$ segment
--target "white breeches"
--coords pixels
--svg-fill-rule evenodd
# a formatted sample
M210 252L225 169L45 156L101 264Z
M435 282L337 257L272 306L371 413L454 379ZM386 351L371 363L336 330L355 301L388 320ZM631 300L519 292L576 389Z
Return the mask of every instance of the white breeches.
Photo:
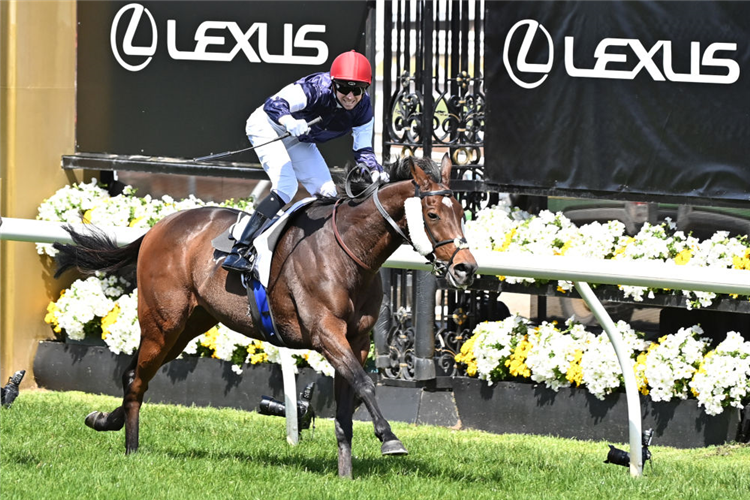
M260 161L272 184L272 188L282 199L285 203L289 203L297 192L299 181L311 195L336 196L336 188L327 165L316 145L311 143L300 142L297 138L291 136L258 148L254 150ZM248 119L246 125L246 134L253 145L263 144L285 133L285 128L271 120L261 107L255 110Z

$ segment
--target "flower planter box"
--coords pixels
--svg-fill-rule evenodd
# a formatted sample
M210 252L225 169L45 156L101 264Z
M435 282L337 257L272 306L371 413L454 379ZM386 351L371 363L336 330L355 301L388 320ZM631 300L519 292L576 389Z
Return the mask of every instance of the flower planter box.
M463 427L498 433L516 433L546 435L591 440L602 440L619 443L628 443L629 437L626 396L622 393L611 394L602 402L582 388L562 388L558 393L539 384L501 381L490 386L485 381L469 378L455 378L453 386L457 409ZM653 445L671 446L681 448L691 448L722 444L736 439L740 421L739 410L727 408L718 416L708 416L693 399L655 403L642 395L641 406L643 429L654 428Z
M256 411L263 395L284 401L281 366L274 364L245 366L239 375L232 371L231 363L215 359L190 357L175 360L162 367L151 382L145 397L147 402L235 408ZM105 347L56 342L40 342L34 362L34 372L37 385L47 389L61 391L76 390L91 393L121 397L123 393L121 378L132 357L128 355L115 355ZM297 385L300 391L307 383L316 382L312 403L317 415L321 417L332 417L335 412L333 392L333 379L319 374L310 368L300 368L297 377Z

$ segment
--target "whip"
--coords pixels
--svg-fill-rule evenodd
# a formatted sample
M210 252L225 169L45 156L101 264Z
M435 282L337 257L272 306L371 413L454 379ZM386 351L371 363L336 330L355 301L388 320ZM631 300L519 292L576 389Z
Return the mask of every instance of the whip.
M197 162L216 159L237 154L243 152L249 151L272 143L287 138L292 134L288 131L283 134L275 138L264 143L233 151L230 151L194 158L191 161ZM321 117L317 117L307 123L308 127L313 127L311 126L318 123L323 120Z

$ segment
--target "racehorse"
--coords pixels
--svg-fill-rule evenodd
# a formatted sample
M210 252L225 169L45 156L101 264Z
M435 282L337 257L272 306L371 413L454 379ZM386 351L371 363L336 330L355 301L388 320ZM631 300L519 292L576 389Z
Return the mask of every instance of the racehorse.
M392 431L377 404L374 384L363 368L370 346L370 332L377 320L383 295L379 269L405 239L426 255L454 287L470 286L477 266L462 234L463 209L448 187L452 163L446 154L439 167L430 159L403 158L390 166L391 181L378 187L372 195L361 200L344 197L319 200L293 214L273 253L267 292L277 331L284 344L291 349L315 349L335 367L334 390L336 403L335 432L338 444L338 473L344 477L352 477L351 444L355 394L363 401L370 413L383 455L407 455L407 450ZM219 323L253 338L260 338L258 329L246 312L248 299L239 274L224 270L211 242L237 220L237 210L215 207L202 207L173 214L161 220L141 238L121 248L101 232L77 233L68 227L75 245L54 244L58 251L56 277L73 266L85 274L95 271L124 272L135 263L138 292L138 316L141 332L140 347L122 377L124 396L122 405L111 412L91 412L85 423L97 431L125 430L126 455L137 451L139 444L139 413L148 384L161 366L179 356L190 341ZM418 209L407 210L409 199Z

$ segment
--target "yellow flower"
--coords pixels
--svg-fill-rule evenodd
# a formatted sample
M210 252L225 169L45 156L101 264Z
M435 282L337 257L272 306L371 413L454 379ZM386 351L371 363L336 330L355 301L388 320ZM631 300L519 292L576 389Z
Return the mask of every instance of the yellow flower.
M258 353L260 354L255 354L250 357L250 363L254 365L257 364L265 362L268 360L268 355L265 353Z
M574 358L571 362L568 368L566 375L566 379L570 382L576 384L576 388L580 386L582 382L583 374L581 365L581 361L583 356L583 352L581 349L577 349L574 354Z
M105 317L101 319L102 333L102 339L106 339L106 338L110 332L110 329L114 323L116 323L118 317L121 310L120 306L116 303L112 310L110 310Z
M525 362L532 347L532 345L528 340L528 336L524 336L523 340L518 344L511 354L509 358L505 363L505 366L509 368L510 375L514 376L526 378L530 377L531 373L529 368Z
M47 307L47 313L45 316L44 321L48 324L52 325L55 333L61 333L61 328L57 318L57 314L60 310L56 303L57 302L50 302Z
M219 335L218 327L215 326L205 333L204 337L201 341L201 345L213 351L212 357L216 358L216 348L218 333Z
M687 264L690 260L692 256L692 252L690 248L685 248L677 254L674 260L677 265L683 265Z
M626 250L628 245L632 244L636 241L634 237L628 237L625 241L622 246L615 250L614 254L617 255L623 254Z
M750 270L750 250L748 250L744 256L736 256L738 255L732 256L733 268L743 270Z
M512 240L517 231L515 227L510 230L511 231L506 234L502 245L494 250L497 250L495 251L502 252L506 251L512 242Z
M144 218L143 215L142 217L138 217L133 219L129 224L129 227L133 227Z
M95 209L94 207L94 209L90 209L84 213L83 217L82 218L82 222L85 224L91 224L92 218L91 219L92 214Z
M567 293L567 290L563 289L562 287L558 285L557 287L557 291L561 293Z
M641 394L645 395L649 395L648 385L648 381L645 375L646 364L647 358L647 353L640 353L637 358L634 367L635 376L637 384L637 388ZM657 345L653 343L649 348L649 352Z
M475 335L465 342L461 348L460 353L455 356L455 361L458 363L463 363L467 365L466 372L468 376L476 376L478 368L476 358L474 352L474 346L477 339L477 335Z
M555 249L554 252L555 255L565 255L566 252L571 248L572 244L572 240L569 240L564 243L563 247L559 249Z

